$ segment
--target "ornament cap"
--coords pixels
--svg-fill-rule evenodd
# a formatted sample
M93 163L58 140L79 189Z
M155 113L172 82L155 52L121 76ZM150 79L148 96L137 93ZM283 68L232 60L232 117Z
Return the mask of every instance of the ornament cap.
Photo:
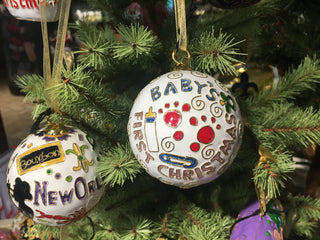
M54 136L61 136L67 134L69 132L69 128L59 123L56 124L50 123L48 127L44 130L45 135Z

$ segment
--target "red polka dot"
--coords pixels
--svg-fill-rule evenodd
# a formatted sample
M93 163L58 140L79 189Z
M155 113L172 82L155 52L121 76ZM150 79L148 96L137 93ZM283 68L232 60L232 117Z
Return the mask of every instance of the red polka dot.
M221 127L219 124L215 127L218 129L222 128Z
M174 102L174 105L175 107L179 106L179 102L175 101L177 102Z
M197 124L197 119L195 117L191 117L189 121L191 125L196 126Z
M205 122L206 120L206 116L201 116L201 120Z
M160 113L163 113L163 110L161 108L157 111Z
M199 142L207 144L213 141L214 137L214 133L213 129L209 126L204 126L206 127L201 128L198 133L197 136L197 137L199 141Z
M195 152L196 152L200 149L200 145L197 143L193 143L190 145L190 149Z
M173 136L175 140L179 141L180 140L182 139L184 135L182 131L178 131L176 132L175 132Z
M181 115L179 111L175 110L171 110L166 113L164 117L164 121L165 121L167 125L174 127L177 127L181 122Z
M190 105L189 104L185 104L182 106L182 110L185 112L189 111L190 109Z
M213 117L211 119L212 124L213 123L217 120Z
M165 108L169 108L170 106L169 102L168 104L167 102L165 105Z

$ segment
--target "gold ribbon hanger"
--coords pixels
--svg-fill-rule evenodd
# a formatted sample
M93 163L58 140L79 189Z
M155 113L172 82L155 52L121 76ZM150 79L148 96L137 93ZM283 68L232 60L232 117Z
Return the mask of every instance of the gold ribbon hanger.
M185 0L174 0L175 17L176 29L176 34L178 46L178 50L187 51L187 36L186 19Z
M42 0L39 4L40 9L41 23L42 36L43 46L43 67L44 87L45 89L48 88L51 82L51 63L50 58L49 41L48 34L47 21L47 17L46 6L47 2L46 0ZM46 97L49 106L52 104L48 101L50 101L51 97L46 93Z
M71 4L71 0L60 0L60 11L55 49L53 61L52 72L51 74L50 55L48 37L47 25L46 10L47 0L41 0L40 3L41 25L43 40L43 47L44 51L43 56L43 66L46 95L46 97L49 107L53 109L55 112L60 113L59 104L59 100L52 88L61 82L61 75L62 71L65 42L70 9Z
M174 0L175 19L176 27L177 47L172 53L172 59L177 63L176 68L189 68L186 66L190 59L190 55L187 49L187 34L186 19L186 15L185 0ZM187 56L187 60L184 62L179 62L176 57L176 53L179 51L186 52Z

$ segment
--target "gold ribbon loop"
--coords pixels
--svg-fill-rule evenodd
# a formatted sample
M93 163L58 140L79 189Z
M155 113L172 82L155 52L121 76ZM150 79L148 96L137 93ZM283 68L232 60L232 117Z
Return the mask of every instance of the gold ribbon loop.
M176 27L176 33L178 46L178 50L188 51L187 50L187 36L186 19L185 0L174 0L175 17Z
M52 91L52 87L60 83L61 81L61 77L63 62L64 51L67 28L71 3L71 0L60 0L61 2L59 20L57 34L57 38L54 55L52 71L51 75L50 57L47 28L46 12L46 8L47 0L42 0L40 3L41 25L43 38L44 51L43 62L43 67L45 83L45 87L48 91L46 95L49 107L51 107L55 112L59 112L59 100Z
M259 160L258 165L265 164L269 161L274 162L276 162L276 160L273 156L269 150L261 146L260 146L258 150L260 156Z
M43 49L43 67L44 83L44 87L46 88L50 87L51 79L51 69L50 54L48 36L47 24L46 9L46 1L42 0L41 2L40 0L40 6L41 26L42 31ZM46 97L48 101L49 106L51 106L50 100L51 98L48 93L47 91L46 93Z
M181 50L181 48L179 52L181 52L181 51L186 53L187 55L187 57L185 61L184 62L178 61L176 57L177 51L175 48L172 53L172 57L173 61L177 64L175 68L175 69L179 70L177 69L189 69L189 67L187 65L190 60L191 57L189 52L187 51L189 50Z

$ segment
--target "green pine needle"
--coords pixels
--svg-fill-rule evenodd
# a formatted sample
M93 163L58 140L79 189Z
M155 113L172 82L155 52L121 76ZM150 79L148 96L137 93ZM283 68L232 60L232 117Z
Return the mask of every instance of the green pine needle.
M231 56L240 55L246 55L238 52L237 53L238 49L234 47L244 41L234 42L234 38L231 38L231 35L228 35L220 30L218 36L215 36L214 32L214 28L212 28L211 32L205 32L201 34L199 38L193 41L190 48L191 54L195 56L193 60L193 64L195 69L207 72L220 72L221 74L230 73L236 75L238 74L233 64L240 62L240 61Z
M313 233L315 228L316 228L318 224L315 222L311 222L304 220L299 220L294 226L293 231L296 235L302 237L301 239L311 239Z
M292 157L288 152L282 152L280 153L278 149L274 149L271 153L277 161L269 161L265 164L261 164L255 168L254 167L253 174L253 180L257 187L261 189L266 190L266 194L270 199L279 196L280 192L280 188L285 188L285 182L290 178L286 175L294 170L293 164Z
M112 53L111 49L116 39L114 31L105 26L104 31L100 31L95 25L89 22L85 21L81 21L76 24L71 25L73 28L77 29L77 34L82 42L81 48L73 53L78 54L79 62L98 69L106 67L112 66Z
M247 99L248 109L253 109L250 111L255 111L259 108L273 103L273 102L278 103L292 99L304 94L306 92L315 90L317 85L319 86L320 82L320 60L315 57L305 57L301 63L296 69L292 69L279 79L279 83L271 88L269 89L264 89L255 97L249 98Z
M102 176L104 184L113 186L118 185L123 186L126 181L129 180L132 182L138 174L142 172L142 168L141 166L134 157L131 149L129 145L123 146L118 144L117 146L110 150L104 155L101 156L101 163L97 169L98 173Z
M114 56L116 59L129 61L130 62L136 62L137 58L142 56L148 58L153 59L153 55L160 51L159 50L161 45L160 44L157 37L150 31L142 26L138 25L132 25L128 27L122 24L117 27L117 30L120 34L122 38L122 41L117 43L113 46Z
M305 219L311 221L309 220L319 221L320 219L320 199L316 198L313 198L309 196L297 195L299 196L295 196L294 199L297 204L299 204L299 206L297 209L297 213L300 219Z
M122 240L150 240L150 237L152 233L152 223L150 220L139 217L131 216L132 215L128 216L127 216L130 222L131 228L127 230L125 230L121 237Z
M311 107L309 107L302 109L289 103L283 103L279 104L273 104L268 107L258 109L250 119L251 124L251 128L257 136L260 143L270 143L273 147L281 146L281 148L301 149L307 147L311 143L320 143L320 112Z
M120 240L121 238L121 237L120 233L115 230L111 225L105 224L101 224L99 225L101 229L97 230L96 234L94 239L99 240Z
M32 115L34 119L41 113L47 109L48 107L46 100L45 91L43 91L44 87L44 80L42 76L34 74L31 75L27 75L19 76L17 78L17 84L21 89L21 91L26 94L25 95L24 101L28 101L36 103L35 107L33 108Z
M232 218L227 216L223 217L220 212L214 212L210 213L205 211L205 210L195 206L194 204L190 204L188 207L182 210L185 215L185 220L181 223L180 227L180 231L183 236L190 240L208 240L206 239L214 240L229 239L231 227L234 222Z
M30 75L26 75L18 76L17 79L17 85L22 89L21 91L26 94L25 97L27 99L31 101L35 100L36 99L42 100L45 99L44 91L42 90L44 85L44 80L42 76L34 74Z
M85 108L85 112L89 109L90 112L94 112L98 110L102 114L106 114L110 115L114 118L118 118L125 112L120 105L113 103L109 95L109 91L102 85L100 81L94 79L92 71L88 69L88 65L78 65L74 70L70 70L64 69L63 74L63 79L64 79L61 83L56 85L51 88L46 89L46 91L52 91L57 98L62 103L61 110L64 112L73 112L78 109ZM76 115L80 114L77 111L75 114Z

